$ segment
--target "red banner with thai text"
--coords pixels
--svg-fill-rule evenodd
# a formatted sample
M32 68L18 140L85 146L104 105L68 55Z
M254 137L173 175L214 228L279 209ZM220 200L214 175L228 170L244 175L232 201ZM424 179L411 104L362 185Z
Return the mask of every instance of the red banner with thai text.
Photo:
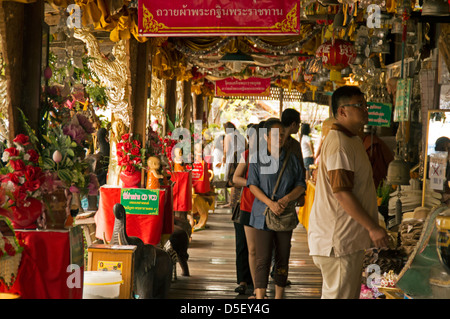
M139 0L138 7L138 32L140 36L152 37L157 36L222 36L251 35L294 35L300 33L300 0L242 0L238 1L232 0L192 0L188 1L174 0Z
M233 78L229 78L221 80L216 80L216 88L215 92L216 96L266 96L270 95L270 78L260 78L252 77L244 80L241 80Z

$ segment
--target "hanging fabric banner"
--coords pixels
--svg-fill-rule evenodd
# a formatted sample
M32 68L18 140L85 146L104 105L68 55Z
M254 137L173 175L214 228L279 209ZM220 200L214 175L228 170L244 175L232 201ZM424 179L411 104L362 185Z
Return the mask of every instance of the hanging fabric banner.
M216 81L216 96L270 96L270 86L271 78L257 78L253 77L245 80L241 80L232 78L225 79Z
M138 0L138 30L139 36L153 37L158 36L226 36L249 35L298 35L300 31L300 0L242 0L238 1L222 0L192 0L188 2L184 1L150 0Z

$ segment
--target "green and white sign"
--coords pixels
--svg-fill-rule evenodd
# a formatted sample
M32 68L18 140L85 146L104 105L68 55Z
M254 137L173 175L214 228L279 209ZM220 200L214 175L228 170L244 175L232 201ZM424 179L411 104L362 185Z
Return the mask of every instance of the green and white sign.
M146 189L140 188L125 188L121 190L121 200L120 202L124 207L127 214L152 215L159 215L159 190Z
M392 105L393 104L388 103L368 102L369 107L368 112L368 125L373 126L383 126L389 127L391 123Z

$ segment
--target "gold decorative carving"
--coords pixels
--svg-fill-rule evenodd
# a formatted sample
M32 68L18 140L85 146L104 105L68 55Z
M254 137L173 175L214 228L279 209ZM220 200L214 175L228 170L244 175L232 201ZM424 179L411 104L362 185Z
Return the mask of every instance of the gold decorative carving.
M121 135L129 130L132 112L129 102L129 93L128 78L129 62L126 51L125 40L121 40L115 44L112 50L115 60L111 61L101 53L98 42L94 35L86 28L75 29L74 33L74 37L84 42L86 46L90 59L88 63L89 69L96 74L105 90L108 98L108 108L110 108L112 116L111 123L112 130L111 135L111 142L110 155L107 184L118 186L119 182L120 167L117 163L116 142L120 139Z
M161 29L167 29L168 27L162 23L157 22L154 18L152 13L143 5L143 26L144 30L142 31L147 32L156 33Z
M124 39L115 44L112 50L115 60L111 61L101 53L97 39L90 33L88 29L83 28L81 29L75 29L74 37L84 42L88 51L88 56L91 58L88 64L89 69L96 74L101 81L101 85L105 87L108 100L108 106L116 117L121 119L126 126L130 127L131 110L128 100L129 96L128 77L128 72L129 66Z
M298 20L297 4L295 4L295 5L288 14L287 14L285 19L281 22L276 23L272 28L281 29L282 32L294 32L298 31L297 28L297 18Z
M157 122L162 123L165 118L165 114L163 109L160 104L160 98L165 96L165 89L164 80L157 78L154 76L152 77L151 92L150 106L151 114L159 121Z

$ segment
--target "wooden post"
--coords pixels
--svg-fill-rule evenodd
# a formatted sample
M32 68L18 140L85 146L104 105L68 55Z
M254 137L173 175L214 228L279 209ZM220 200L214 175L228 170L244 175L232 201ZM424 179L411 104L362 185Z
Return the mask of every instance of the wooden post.
M205 99L203 94L198 94L200 95L195 95L193 109L193 119L196 120L201 120L203 119L204 101Z
M132 109L133 125L130 130L136 135L137 133L142 139L143 146L146 142L147 116L147 104L149 85L149 74L148 70L150 50L150 42L141 43L133 38L129 40L130 63L130 87L131 85L130 104Z
M150 63L150 42L139 43L134 37L128 41L129 45L130 59L129 66L130 64L130 105L132 109L132 125L131 130L134 135L139 135L143 146L146 144L147 132L147 104L150 76L148 71L148 67ZM145 187L145 171L142 169L141 176L141 181L140 186Z
M176 115L176 111L177 89L176 91L177 85L177 81L175 77L174 79L166 80L165 104L165 108L164 109L168 119L175 125ZM168 134L169 129L168 131L167 118L164 122L164 135Z
M279 114L280 120L282 115L283 109L283 104L284 94L284 90L281 86L280 89L280 93Z
M10 123L9 128L9 138L12 142L13 137L20 132L24 132L24 128L20 126L19 115L17 108L20 108L28 119L28 125L37 132L39 128L39 109L41 86L41 76L42 66L41 62L42 52L42 27L44 15L44 0L37 0L36 2L27 4L5 1L0 1L0 30L3 40L3 52L6 64L6 78L8 82L8 100L9 104L8 117Z
M191 82L192 81L184 81L183 84L183 109L184 107L183 114L183 121L182 125L184 129L185 128L190 129L191 118L192 116L191 109L192 103Z

